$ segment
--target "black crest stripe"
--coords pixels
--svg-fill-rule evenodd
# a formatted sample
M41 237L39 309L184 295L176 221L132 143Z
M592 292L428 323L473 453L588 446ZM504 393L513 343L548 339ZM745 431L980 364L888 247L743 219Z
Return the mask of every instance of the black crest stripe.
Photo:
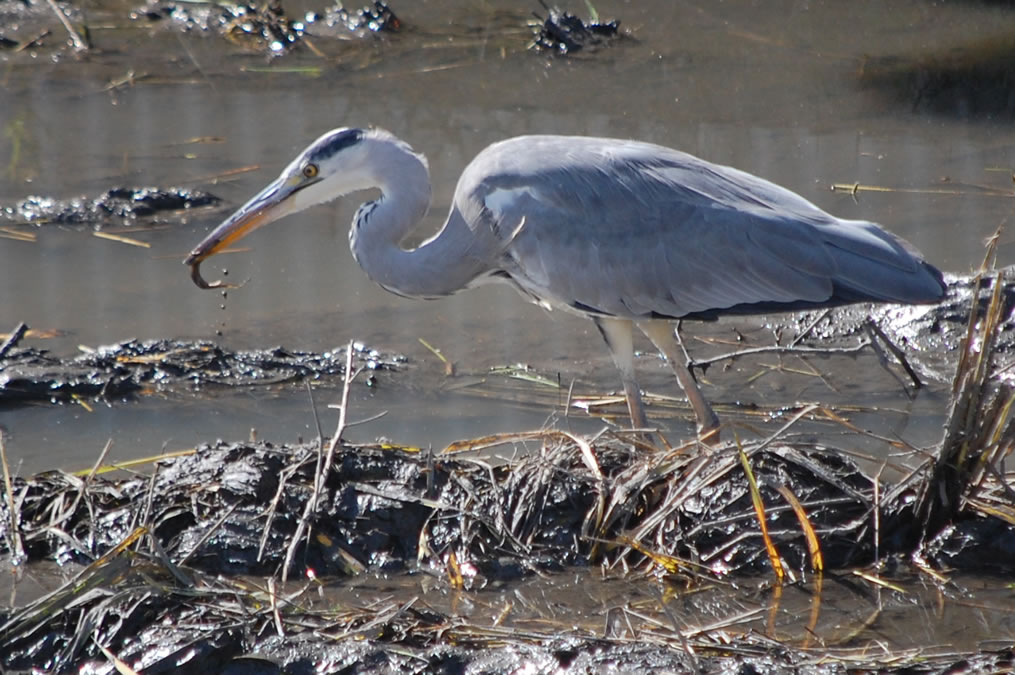
M363 136L363 131L359 129L346 129L339 132L322 142L320 146L314 150L310 158L310 162L320 162L325 161L344 149L359 142Z

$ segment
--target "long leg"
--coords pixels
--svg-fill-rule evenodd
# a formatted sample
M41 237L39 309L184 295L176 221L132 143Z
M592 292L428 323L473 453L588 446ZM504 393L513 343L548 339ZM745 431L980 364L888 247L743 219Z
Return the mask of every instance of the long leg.
M719 420L697 385L692 374L685 365L673 332L672 323L665 321L653 320L637 321L638 327L647 335L656 347L667 359L696 416L698 436L710 443L719 443Z
M648 424L644 409L639 387L636 381L633 362L634 351L633 346L633 324L631 320L606 317L595 317L594 322L602 335L610 351L615 364L620 372L633 428L647 428Z

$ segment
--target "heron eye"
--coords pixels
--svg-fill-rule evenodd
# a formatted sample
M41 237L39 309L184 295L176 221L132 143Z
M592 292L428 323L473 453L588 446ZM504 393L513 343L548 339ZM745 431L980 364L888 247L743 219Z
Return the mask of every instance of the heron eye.
M314 178L318 176L319 170L318 166L312 163L308 164L303 168L302 173L305 178Z

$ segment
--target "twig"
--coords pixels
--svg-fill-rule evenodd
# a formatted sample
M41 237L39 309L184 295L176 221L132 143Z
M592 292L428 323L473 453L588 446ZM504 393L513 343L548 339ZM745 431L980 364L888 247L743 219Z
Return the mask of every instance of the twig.
M141 513L140 521L133 524L147 527L152 513L155 491L155 482L159 472L159 466L156 462L153 471L149 479L148 488L144 507ZM150 538L154 541L155 537Z
M678 624L675 616L656 585L650 587L661 610L672 626L674 632L677 636L685 653L692 659L696 670L700 668L700 663L697 654Z
M697 362L693 360L687 350L681 335L681 331L683 322L678 320L674 328L674 334L678 345L683 355L686 369L693 374L693 370L694 366L708 365L705 361Z
M353 421L347 421L345 427L346 429L371 423L387 416L389 411L384 410L377 413L366 418Z
M321 475L324 458L324 442L323 433L311 392L311 403L314 413L315 422L318 434L316 447L317 451L316 455L316 465L314 473L314 477L315 483L314 487L313 508L316 509L317 479ZM310 393L310 385L308 379L306 385ZM348 379L348 369L343 376ZM286 578L285 573L283 573L283 582Z
M309 379L305 379L305 384L317 433L318 443L318 448L323 447L323 433L311 385Z
M99 231L93 231L92 235L99 238L142 248L151 248L151 243L146 242L116 234Z
M268 592L273 619L277 635L281 638L285 638L285 633L279 610L276 582L274 577L269 577L267 581L268 585Z
M184 40L181 33L176 33L177 39L181 47L195 68L209 85L213 91L217 91L217 87L214 81L209 76L201 64L197 59Z
M66 517L60 519L61 522L74 513L78 505L85 496L91 482L104 462L112 446L113 441L110 437L107 441L88 474L84 476L79 486L78 492L74 500L69 508L65 510Z
M20 514L15 502L11 477L6 452L6 448L2 429L0 429L0 463L2 463L5 493L8 504L8 511L7 536L11 553L12 562L19 563L24 560L25 554L20 533Z
M309 522L311 514L317 509L320 494L324 489L327 475L329 474L335 451L341 440L341 436L345 429L349 395L351 383L359 371L352 371L353 351L353 342L349 341L347 348L345 371L339 419L335 434L330 441L325 456L323 465L319 464L315 475L312 495L307 501L302 515L288 546L282 568L282 582L287 582L289 570L297 548L305 532L309 533Z
M753 445L752 452L756 453L784 436L789 429L801 419L817 410L822 408L816 404L808 404L799 410L784 424L766 438Z
M237 502L225 512L199 540L193 547L181 560L176 563L179 566L184 566L189 559L217 532L226 521L239 507L241 503Z
M5 358L8 351L17 345L27 332L28 328L27 324L23 322L20 322L0 347L0 359Z
M87 43L77 30L73 26L67 17L54 0L46 0L51 9L56 15L68 33L75 49L79 51L85 51L89 48Z
M48 29L45 29L38 34L21 42L14 50L14 53L19 53L36 45L44 38L48 36L52 32Z
M258 561L262 561L274 518L290 477L297 472L306 461L301 459L289 465L281 474L276 493L270 504L266 514L265 525L260 539L257 557ZM309 380L305 382L317 433L316 453L317 457L317 465L315 469L315 477L320 473L322 466L322 449L324 445L323 433L312 389Z
M563 410L564 419L570 429L569 413L570 407L572 403L574 391L574 386L576 381L574 377L572 377L569 385ZM558 401L559 399L559 389L558 391Z
M126 662L122 660L106 647L99 643L94 634L90 636L95 645L114 667L116 671L122 675L138 675L138 672L129 666Z
M869 318L865 323L865 327L868 332L872 334L872 342L875 335L880 340L897 359L912 381L916 389L922 388L923 384L921 380L906 358L904 352L888 338L877 323Z
M981 196L1012 197L1011 191L995 188L978 189L974 191L966 189L948 188L897 188L857 183L835 183L830 186L833 192L847 192L855 198L858 193L863 192L897 193L906 194L928 194L960 196L974 194Z
M831 311L831 308L826 308L802 331L790 342L790 347L796 347L817 325L821 321L829 315Z
M335 433L328 446L325 464L321 473L316 478L315 493L313 499L313 508L317 509L319 495L323 488L333 460L335 450L341 441L341 437L346 428L349 394L352 381L357 376L359 371L352 371L353 353L353 344L351 340L347 348L345 371L345 378L343 386L339 418Z
M881 492L880 488L882 475L887 464L886 458L873 478L873 509L874 529L873 533L874 555L873 564L876 570L881 563L880 556L881 532Z
M293 462L281 472L276 492L267 509L264 528L260 539L257 557L258 562L262 561L276 512L283 496L289 479L301 468L306 461L305 459L301 459ZM317 445L319 455L323 441Z
M144 529L149 531L149 536L147 537L151 544L151 549L154 555L175 578L186 588L191 589L195 587L195 581L178 566L171 561L155 533L144 527Z
M871 344L869 339L860 341L852 347L817 347L785 346L777 345L749 348L702 359L693 360L693 366L698 367L706 366L724 360L733 360L745 356L766 353L789 354L820 354L824 355L837 354L852 355L858 353Z
M147 77L148 73L135 74L134 69L129 69L125 76L111 80L106 86L102 88L102 91L112 91L126 85L134 86L137 81Z

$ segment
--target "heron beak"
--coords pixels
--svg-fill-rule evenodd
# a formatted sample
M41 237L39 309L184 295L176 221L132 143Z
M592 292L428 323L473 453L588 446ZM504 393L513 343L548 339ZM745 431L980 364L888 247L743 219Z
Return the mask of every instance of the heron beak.
M192 268L192 278L200 288L221 288L226 286L221 282L206 283L199 273L199 266L202 261L218 253L259 227L284 217L294 210L290 197L307 183L298 177L281 176L252 198L218 226L190 252L184 263Z
M188 265L194 265L219 252L259 227L282 217L290 212L287 203L288 198L296 191L297 181L283 176L269 185L226 219L192 250L184 263Z

